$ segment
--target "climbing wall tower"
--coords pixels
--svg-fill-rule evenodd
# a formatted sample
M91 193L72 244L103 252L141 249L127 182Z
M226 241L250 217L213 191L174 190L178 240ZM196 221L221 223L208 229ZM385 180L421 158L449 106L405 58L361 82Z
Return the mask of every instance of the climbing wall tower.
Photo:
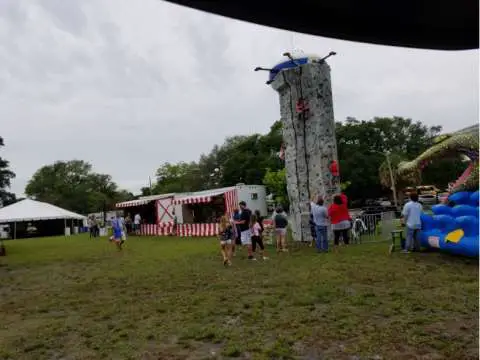
M279 93L281 118L283 126L287 188L290 204L291 222L293 238L297 241L311 241L309 221L309 203L313 195L323 195L327 206L331 203L333 195L340 192L339 178L332 177L331 164L333 160L338 164L330 73L330 67L323 59L304 57L298 59L283 63L270 70L270 79L268 83Z

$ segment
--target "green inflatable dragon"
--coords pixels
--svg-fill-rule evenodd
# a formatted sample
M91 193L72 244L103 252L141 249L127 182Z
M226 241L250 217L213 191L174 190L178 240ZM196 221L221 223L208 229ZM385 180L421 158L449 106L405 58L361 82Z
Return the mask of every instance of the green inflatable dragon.
M449 192L454 193L460 191L476 191L479 187L479 124L461 130L457 132L440 136L435 144L413 160L399 163L397 170L398 177L406 181L415 182L418 178L419 172L426 166L437 159L456 157L460 156L468 161L468 166L461 176L455 182L450 185Z

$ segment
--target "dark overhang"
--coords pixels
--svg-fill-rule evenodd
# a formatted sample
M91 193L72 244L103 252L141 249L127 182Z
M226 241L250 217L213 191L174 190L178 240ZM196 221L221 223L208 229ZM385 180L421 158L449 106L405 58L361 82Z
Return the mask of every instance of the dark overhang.
M255 1L216 0L218 1L166 0L170 2L219 15L258 24L308 34L350 41L424 49L447 50L479 49L479 0L438 1L428 0L335 0Z

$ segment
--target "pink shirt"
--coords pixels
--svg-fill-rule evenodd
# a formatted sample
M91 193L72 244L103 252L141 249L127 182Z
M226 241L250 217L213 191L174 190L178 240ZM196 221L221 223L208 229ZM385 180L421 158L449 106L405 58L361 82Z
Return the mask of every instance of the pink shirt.
M261 228L260 224L257 222L256 222L253 227L252 229L253 235L254 236L260 236Z

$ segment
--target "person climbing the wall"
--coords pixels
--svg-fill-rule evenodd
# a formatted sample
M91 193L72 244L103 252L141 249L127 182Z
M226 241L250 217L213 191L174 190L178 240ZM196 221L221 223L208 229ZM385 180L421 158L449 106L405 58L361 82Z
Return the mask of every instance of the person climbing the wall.
M304 97L300 97L297 102L296 105L296 111L300 119L307 120L309 117L309 113L310 111L308 103L302 98Z
M279 156L280 160L285 161L285 153L286 147L284 143L282 143L280 149L279 153L278 154L278 158Z
M339 172L339 168L338 164L336 160L332 160L330 163L329 168L331 176L331 183L332 187L336 186L339 182L339 178L340 176Z

